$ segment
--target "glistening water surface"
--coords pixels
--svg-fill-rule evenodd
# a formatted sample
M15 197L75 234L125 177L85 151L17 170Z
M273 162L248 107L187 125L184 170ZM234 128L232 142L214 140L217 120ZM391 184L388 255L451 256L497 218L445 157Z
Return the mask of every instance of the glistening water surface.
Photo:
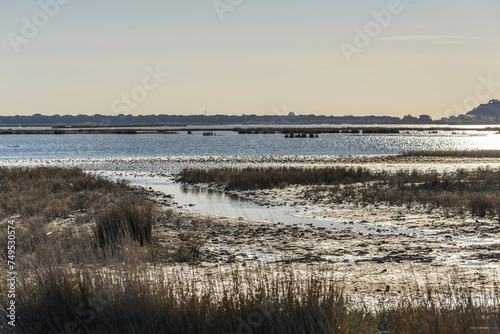
M497 149L500 145L500 135L490 131L468 131L456 133L448 131L439 131L435 133L415 131L398 134L320 134L318 138L285 138L280 134L252 135L233 132L220 132L215 136L204 136L197 132L189 135L185 132L177 134L147 134L125 135L102 134L48 135L0 135L0 159L5 160L32 159L116 158L156 157L173 156L226 156L243 155L247 156L260 155L358 155L397 154L411 150L455 150L478 149Z
M157 177L131 177L129 174L124 176L132 185L145 187L172 197L177 206L200 212L225 216L249 219L254 220L261 220L278 223L304 225L327 228L337 228L350 229L365 233L398 234L424 234L423 231L398 228L388 228L366 223L351 223L347 225L343 222L327 220L321 220L308 217L297 216L299 209L289 205L275 205L271 203L260 203L225 192L183 184L172 182L163 178ZM111 174L106 174L114 178Z

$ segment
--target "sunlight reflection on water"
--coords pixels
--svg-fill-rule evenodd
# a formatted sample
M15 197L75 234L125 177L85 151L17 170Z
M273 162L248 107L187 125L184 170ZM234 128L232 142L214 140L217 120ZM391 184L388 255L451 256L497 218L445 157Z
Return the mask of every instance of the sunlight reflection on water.
M500 135L490 131L462 131L458 132L442 131L435 133L427 131L411 131L398 134L320 134L318 138L300 138L289 139L280 134L256 135L240 135L234 132L221 132L214 136L204 137L200 132L189 135L182 133L172 135L159 134L115 135L108 134L76 135L5 135L0 138L0 159L51 159L84 158L124 158L174 156L221 156L244 155L248 156L261 155L358 155L397 154L411 150L451 150L496 149L500 148Z

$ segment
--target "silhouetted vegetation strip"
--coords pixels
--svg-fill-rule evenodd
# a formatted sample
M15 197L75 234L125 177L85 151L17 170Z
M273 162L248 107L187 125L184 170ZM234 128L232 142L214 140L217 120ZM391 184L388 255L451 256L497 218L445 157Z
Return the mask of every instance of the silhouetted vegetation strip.
M500 150L452 150L450 151L409 151L403 154L405 156L428 157L457 157L480 158L500 158Z
M385 128L379 128L381 129L376 128L374 129L363 129L362 132L364 134L399 134L400 132L401 131L397 129Z
M292 128L245 128L247 129L238 128L233 130L236 131L240 134L272 134L279 133L287 135L291 138L299 138L304 136L302 135L311 135L322 134L326 133L341 134L339 133L348 134L396 134L400 133L400 129L390 128L372 128L368 129L350 128L335 129L327 128L301 128L296 127ZM294 137L290 136L294 135Z
M245 129L239 128L237 129L233 130L238 132L238 134L274 134L278 131L277 130L270 128L249 128Z
M167 130L148 130L126 129L98 129L79 129L75 130L73 129L63 130L59 129L51 130L30 130L26 129L12 130L11 129L5 130L0 130L0 135L30 134L31 135L48 135L53 134L57 135L72 134L175 134L178 132Z
M317 168L306 169L290 167L270 168L249 168L240 169L234 168L219 168L207 170L201 169L183 169L178 176L178 181L189 183L215 183L228 189L238 189L243 190L282 187L292 184L310 185L319 184L335 184L345 182L357 182L373 180L382 177L387 174L383 172L373 172L367 169L361 168L339 167Z

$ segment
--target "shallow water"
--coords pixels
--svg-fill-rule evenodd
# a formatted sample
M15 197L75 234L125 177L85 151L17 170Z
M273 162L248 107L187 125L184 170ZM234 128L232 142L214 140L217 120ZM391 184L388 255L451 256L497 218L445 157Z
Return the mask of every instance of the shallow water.
M117 158L162 157L185 156L229 156L240 155L244 156L267 155L360 155L397 154L411 150L497 149L500 143L500 135L485 131L468 131L456 133L445 131L434 133L427 131L412 131L399 134L320 134L318 138L285 138L280 134L256 135L240 134L230 132L220 132L215 136L203 136L198 131L189 136L185 131L178 134L148 134L126 135L101 134L57 135L1 135L0 140L0 160L39 159Z
M367 223L346 223L341 221L323 220L307 217L295 215L302 210L290 205L278 205L271 203L259 203L251 199L241 197L227 192L223 192L207 188L199 187L173 182L167 179L159 177L135 177L126 174L122 175L125 179L129 181L131 185L144 187L151 190L172 196L175 204L179 207L185 208L193 211L237 218L271 222L292 225L308 225L323 228L333 228L348 229L367 234L377 233L384 234L407 234L424 235L425 231L397 228L390 228ZM107 174L115 179L118 177Z
M197 212L212 214L223 216L291 225L306 225L318 228L329 228L350 230L357 233L368 234L397 235L406 235L414 237L423 237L445 241L439 230L410 229L393 226L389 224L378 225L367 223L337 221L325 219L317 219L297 214L311 213L307 208L301 208L290 205L280 205L269 202L259 202L251 198L246 198L229 193L204 187L199 187L173 182L169 179L152 175L146 176L136 174L101 172L100 174L113 179L123 178L129 181L131 185L141 187L170 196L177 207ZM498 244L500 240L474 237L452 237L449 241L455 242L459 245L481 245ZM452 262L460 265L471 266L488 266L488 262L463 260L459 253L455 259L446 258L439 259L439 262Z

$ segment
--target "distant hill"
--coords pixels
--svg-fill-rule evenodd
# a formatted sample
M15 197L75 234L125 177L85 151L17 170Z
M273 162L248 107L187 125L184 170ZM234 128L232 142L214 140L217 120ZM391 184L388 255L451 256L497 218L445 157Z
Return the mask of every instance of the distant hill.
M500 118L500 100L495 99L491 100L486 104L482 104L476 108L466 114L468 116L474 116L474 118L480 118L495 119Z

